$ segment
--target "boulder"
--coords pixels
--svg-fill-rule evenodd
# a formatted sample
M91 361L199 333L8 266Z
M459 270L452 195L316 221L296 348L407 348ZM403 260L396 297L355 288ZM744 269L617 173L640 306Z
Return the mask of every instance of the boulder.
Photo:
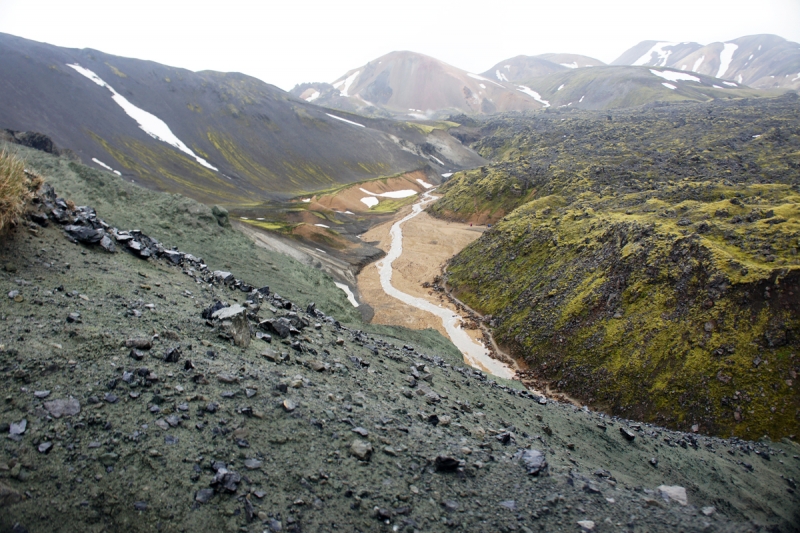
M222 336L233 340L234 344L239 347L248 348L251 339L249 322L247 318L247 309L235 303L234 305L216 310L211 316L217 325Z

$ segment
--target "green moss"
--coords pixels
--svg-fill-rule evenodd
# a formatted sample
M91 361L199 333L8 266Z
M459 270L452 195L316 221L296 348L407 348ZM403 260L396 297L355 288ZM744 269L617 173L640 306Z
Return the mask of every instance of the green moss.
M787 163L800 146L799 137L780 133L800 128L794 100L779 100L661 108L613 116L573 113L566 119L516 116L488 119L489 134L478 143L482 154L498 161L484 168L457 174L439 190L445 195L430 211L464 219L483 213L495 218L497 224L453 259L448 268L450 285L466 303L494 317L496 339L527 361L534 372L559 388L613 413L685 429L699 423L704 431L727 435L780 437L798 433L800 401L791 377L800 365L800 188L800 175ZM752 131L775 131L753 140Z

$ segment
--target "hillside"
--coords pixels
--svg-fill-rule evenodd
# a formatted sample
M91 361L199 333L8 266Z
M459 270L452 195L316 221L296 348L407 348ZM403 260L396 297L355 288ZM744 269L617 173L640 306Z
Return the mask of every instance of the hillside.
M750 437L798 435L800 404L796 383L800 342L800 269L797 252L800 241L800 177L795 159L800 150L800 116L796 94L774 99L718 101L710 104L666 104L610 114L573 111L497 117L484 121L476 149L495 164L457 174L439 190L445 196L430 209L434 215L496 225L449 263L449 284L464 302L489 316L497 340L529 363L532 374L587 402L612 412L685 429L696 426L712 434Z
M552 73L572 69L605 65L600 61L589 57L576 54L565 54L553 53L536 56L527 56L521 55L499 62L481 75L497 81L512 82L525 82L532 79L544 77Z
M715 77L760 89L800 89L800 44L792 42L775 35L752 35L739 38L723 43L719 42L703 45L696 43L676 43L653 41L644 41L625 52L611 65L629 65L669 67Z
M11 147L56 190L43 189L30 217L0 237L0 285L0 390L4 398L0 421L6 439L0 455L0 531L200 531L287 532L347 530L374 531L543 531L624 527L649 531L797 531L796 479L800 476L799 447L791 442L726 440L669 430L559 404L502 384L466 367L451 345L434 332L360 326L348 303L328 278L289 259L257 249L208 208L186 198L144 190L107 173L17 146ZM113 254L97 244L72 244L62 222L103 229L118 248ZM131 235L157 250L146 260L127 243ZM232 322L202 314L217 301ZM165 244L160 248L140 234L120 231L135 228Z
M338 185L429 167L441 172L473 166L477 157L441 130L434 131L437 138L432 142L425 130L382 119L368 119L311 105L259 80L239 73L194 72L151 62L108 55L98 51L65 49L0 33L0 128L41 133L50 137L60 149L69 149L85 164L117 174L156 190L177 192L209 204L246 205L270 199L281 199Z
M573 108L593 110L608 110L634 107L656 102L674 102L687 101L706 102L716 99L765 96L764 92L755 90L701 74L690 74L669 68L650 67L600 66L591 68L568 69L539 78L534 78L521 82L535 90L554 108Z

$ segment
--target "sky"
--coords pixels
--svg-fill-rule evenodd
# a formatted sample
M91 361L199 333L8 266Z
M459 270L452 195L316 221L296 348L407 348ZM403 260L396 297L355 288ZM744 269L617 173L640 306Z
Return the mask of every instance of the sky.
M348 0L213 0L0 0L0 32L66 47L95 49L112 54L143 59L192 70L236 71L251 75L286 90L301 82L334 81L348 71L394 50L409 50L429 55L459 68L478 73L509 57L555 52L579 53L609 62L642 40L693 41L705 44L760 33L771 33L800 43L800 0L658 0L501 0L481 1L404 0L400 2Z

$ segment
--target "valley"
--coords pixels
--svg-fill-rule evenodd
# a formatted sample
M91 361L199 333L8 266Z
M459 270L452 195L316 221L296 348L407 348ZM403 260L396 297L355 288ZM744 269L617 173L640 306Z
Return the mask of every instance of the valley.
M800 531L800 382L800 45L773 35L751 35L718 43L642 41L609 63L573 52L519 55L470 71L414 51L391 51L326 82L301 83L289 92L243 73L189 70L87 49L66 48L0 33L0 397L0 532L235 531L243 533L362 532L784 532Z

